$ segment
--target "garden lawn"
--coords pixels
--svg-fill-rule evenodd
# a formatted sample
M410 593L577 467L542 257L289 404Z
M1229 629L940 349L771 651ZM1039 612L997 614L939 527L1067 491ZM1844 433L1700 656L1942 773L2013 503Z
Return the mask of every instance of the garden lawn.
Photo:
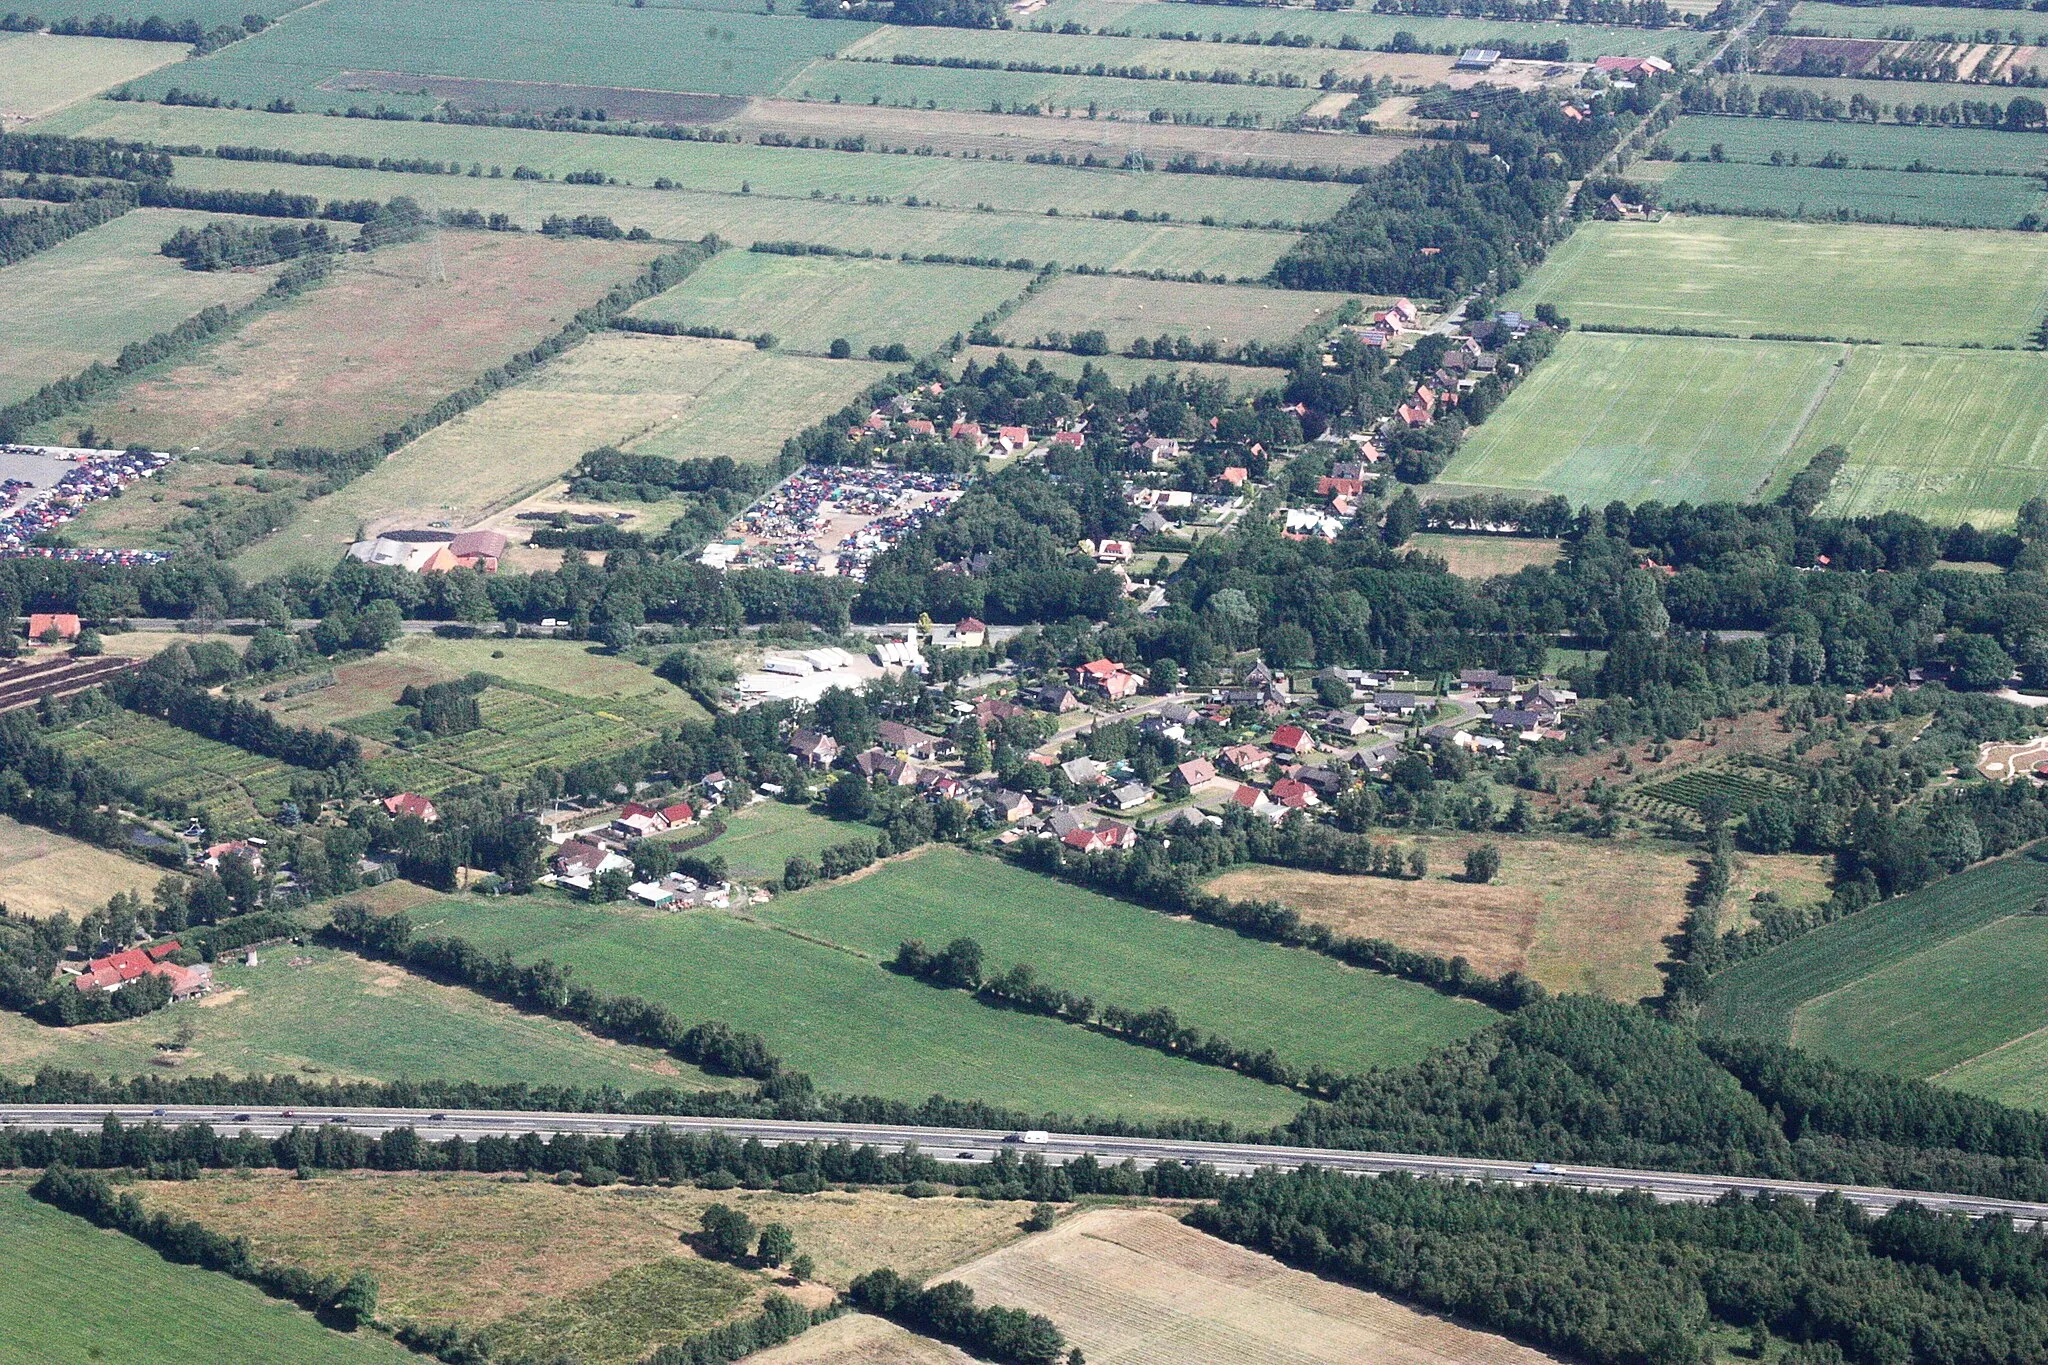
M1847 224L1805 224L1780 221L1674 215L1656 223L1592 223L1581 226L1509 300L1524 311L1549 302L1576 323L1599 322L1629 326L1957 344L2018 344L2030 338L2048 312L2048 234Z
M1613 499L1708 502L1752 500L1774 481L1847 348L1841 346L1572 332L1560 340L1555 350L1486 422L1475 429L1441 474L1437 486L1447 497L1461 491L1457 486L1561 494L1575 505L1600 506Z
M112 362L125 345L167 330L212 305L238 306L260 295L270 282L269 270L195 272L160 254L160 245L181 227L198 227L222 216L149 209L134 211L0 270L0 335L8 339L0 349L0 406L24 399L51 381L68 377L96 361Z
M377 157L422 158L511 173L520 164L553 177L595 169L628 185L646 187L663 178L684 190L737 195L745 185L755 200L831 198L865 201L870 195L966 210L984 204L1011 214L1043 215L1053 207L1070 216L1133 210L1189 223L1208 215L1226 224L1312 221L1330 216L1355 193L1354 185L1068 167L952 155L888 156L880 148L923 145L865 131L872 152L855 156L836 150L668 140L436 123L332 119L312 114L283 116L253 111L90 101L63 110L38 124L35 131L214 147L222 144ZM414 176L415 193L450 195L452 188Z
M865 826L832 820L803 807L768 799L727 815L727 831L697 852L725 857L730 873L742 879L755 881L780 877L790 856L815 857L826 847L872 836L874 831ZM702 833L692 828L685 835Z
M414 913L419 932L458 934L489 952L508 951L522 963L541 956L571 967L581 984L606 993L634 994L665 1005L687 1020L719 1019L764 1036L772 1050L827 1091L875 1095L915 1103L937 1094L1039 1113L1122 1115L1132 1118L1205 1117L1260 1127L1278 1122L1300 1109L1299 1096L1227 1071L1170 1057L1051 1020L989 1009L966 996L895 976L854 954L719 912L655 913L581 907L545 898L494 901L452 899Z
M312 1315L224 1274L169 1262L139 1242L32 1200L21 1186L0 1187L0 1361L10 1365L44 1365L57 1360L98 1361L111 1365L157 1365L170 1360L229 1360L256 1365L396 1365L414 1357L375 1332L344 1334L324 1328Z
M853 881L828 884L776 900L765 914L776 923L886 961L904 939L919 938L934 950L963 934L981 944L988 976L1023 962L1051 985L1128 1008L1170 1007L1183 1022L1255 1050L1271 1048L1289 1063L1352 1072L1410 1064L1498 1019L1491 1010L1383 974L1344 966L1320 954L1258 942L1219 927L1183 921L988 858L937 847Z
M329 948L280 946L261 951L257 968L223 960L214 967L222 989L212 996L118 1024L47 1028L12 1012L0 1012L0 1075L24 1077L47 1065L99 1075L262 1075L295 1073L305 1079L440 1079L570 1086L615 1086L627 1092L667 1085L686 1090L734 1088L745 1083L710 1076L658 1050L615 1044L560 1021L525 1014L461 988L437 984L399 969ZM189 1025L193 1034L186 1052L164 1050ZM294 957L310 958L310 965L289 966Z
M433 107L434 100L410 95L351 95L338 76L345 71L386 72L724 94L767 94L806 61L859 38L866 26L734 13L715 16L665 7L565 6L533 0L449 0L425 6L401 0L325 0L273 28L191 63L135 83L136 92L155 97L174 86L260 106L282 98L311 111L380 102L417 113Z
M1953 174L1882 169L1836 169L1695 161L1680 166L1661 183L1659 203L1689 213L1765 213L1800 219L1827 219L1842 216L1860 220L1973 228L2015 228L2024 220L2039 221L2048 202L2039 180L2011 175Z
M623 230L640 226L664 241L696 240L711 232L736 245L794 240L850 250L1090 265L1114 270L1261 278L1296 239L1292 233L1170 223L1125 222L1032 213L980 212L964 205L941 209L811 198L795 199L688 190L670 190L447 176L426 180L409 173L175 157L177 181L202 188L270 189L346 199L428 195L441 208L501 212L526 229L537 229L548 215L609 215ZM840 153L849 169L866 164L866 158Z
M719 254L676 287L634 308L635 316L690 326L718 328L746 335L770 332L784 350L823 355L835 340L846 339L855 355L865 355L871 346L901 343L920 356L971 330L978 319L1023 292L1033 277L1018 271L943 265L914 265L887 261L730 251Z
M1704 158L1717 143L1729 161L1768 163L1772 153L1797 154L1807 162L1838 152L1854 167L1874 166L1899 169L1916 162L1945 171L2003 171L2017 173L2048 171L2048 150L2034 134L1993 129L1910 126L1767 118L1692 115L1679 117L1657 140L1677 152Z
M2039 989L2044 970L2048 970L2048 916L2022 915L2001 919L1893 963L1827 995L1809 1001L1795 1013L1791 1040L1803 1048L1855 1066L1916 1078L1931 1077L2048 1026L2048 996ZM2048 1070L2029 1068L2020 1075L2009 1070L1999 1081L2005 1092L2025 1091L2037 1107L2048 1101Z
M1983 864L1904 897L1881 903L1795 939L1761 957L1742 962L1719 975L1701 1018L1707 1032L1785 1042L1793 1037L1795 1013L1806 1003L1848 987L1909 958L2026 909L2048 891L2048 856L2031 850ZM1967 1030L1972 1001L1959 997L1948 1000L1951 1028Z

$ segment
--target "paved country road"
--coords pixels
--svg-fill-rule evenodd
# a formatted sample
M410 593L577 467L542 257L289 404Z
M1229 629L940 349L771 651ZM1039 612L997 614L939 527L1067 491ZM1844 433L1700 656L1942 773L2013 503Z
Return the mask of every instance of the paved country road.
M785 1142L847 1142L896 1152L911 1146L942 1162L988 1162L1000 1151L1035 1153L1056 1164L1088 1155L1110 1165L1132 1159L1141 1167L1168 1160L1208 1164L1230 1175L1311 1165L1363 1175L1403 1172L1439 1178L1561 1185L1597 1191L1645 1190L1663 1202L1708 1202L1732 1191L1748 1195L1769 1191L1810 1200L1832 1190L1873 1214L1910 1200L1933 1210L1979 1216L2002 1213L2025 1225L2048 1220L2048 1204L1938 1193L1702 1174L1279 1146L1053 1133L1034 1143L1012 1132L954 1128L691 1117L509 1111L231 1106L70 1105L0 1105L0 1125L23 1129L98 1130L110 1113L125 1123L208 1124L219 1130L272 1137L330 1121L370 1135L410 1126L425 1140L568 1133L618 1135L665 1126L677 1132L724 1133L773 1145Z

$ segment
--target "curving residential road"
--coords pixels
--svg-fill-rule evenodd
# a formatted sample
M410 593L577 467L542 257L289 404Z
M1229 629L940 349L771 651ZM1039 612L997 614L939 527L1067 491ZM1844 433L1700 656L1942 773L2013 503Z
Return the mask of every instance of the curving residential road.
M639 1115L465 1110L442 1113L417 1109L98 1105L0 1105L0 1126L43 1130L97 1130L111 1114L124 1123L209 1124L218 1129L272 1138L298 1127L334 1123L371 1135L409 1126L427 1140L569 1133L616 1136L663 1127L679 1132L720 1133L773 1145L785 1142L845 1142L897 1152L913 1146L939 1161L966 1164L988 1162L999 1152L1037 1153L1055 1164L1090 1155L1109 1165L1132 1160L1142 1167L1169 1160L1208 1164L1230 1175L1311 1165L1365 1176L1399 1172L1436 1178L1561 1185L1592 1191L1644 1190L1663 1202L1708 1202L1732 1191L1748 1195L1769 1191L1810 1200L1832 1190L1874 1214L1909 1200L1938 1211L1970 1215L2007 1214L2022 1225L2048 1222L2048 1204L1927 1192L1701 1174L1278 1146L1052 1133L1037 1143L1011 1132L956 1128Z

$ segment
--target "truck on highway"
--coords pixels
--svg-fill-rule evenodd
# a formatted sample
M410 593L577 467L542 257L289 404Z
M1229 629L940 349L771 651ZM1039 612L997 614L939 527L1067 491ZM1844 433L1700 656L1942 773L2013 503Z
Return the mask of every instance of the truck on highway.
M1051 1135L1045 1130L1024 1130L1011 1135L1009 1142L1036 1145L1042 1145L1048 1143Z

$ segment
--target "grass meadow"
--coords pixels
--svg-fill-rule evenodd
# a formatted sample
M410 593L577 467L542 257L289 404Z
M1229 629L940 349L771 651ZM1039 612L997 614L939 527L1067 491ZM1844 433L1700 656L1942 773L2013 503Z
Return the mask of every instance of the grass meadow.
M1560 493L1575 505L1655 499L1669 503L1754 499L1779 476L1801 426L1848 348L1821 344L1736 341L1572 332L1485 424L1476 428L1440 476L1438 484Z
M1895 29L1906 28L1921 36L1942 33L1977 34L1990 27L2005 35L2018 28L2030 42L2037 41L2037 35L2048 31L2048 23L2023 10L1909 5L1848 5L1802 0L1792 7L1790 27L1793 31L1815 30L1833 36L1874 38L1889 36Z
M182 226L196 227L219 216L142 208L0 270L0 331L9 341L0 351L0 406L20 400L52 381L69 376L98 360L111 362L125 345L167 329L212 305L239 306L261 294L272 278L269 271L193 272L158 252L163 242Z
M1652 30L1584 24L1533 23L1373 13L1365 9L1334 11L1292 9L1280 14L1263 8L1164 2L1131 3L1127 0L1056 0L1030 17L1033 24L1078 23L1091 29L1145 36L1194 33L1203 36L1245 37L1275 33L1306 34L1333 46L1348 35L1370 49L1391 40L1396 32L1406 31L1427 45L1486 46L1489 38L1529 43L1567 42L1575 59L1588 60L1597 55L1663 55L1669 47L1688 54L1701 44L1701 36L1678 30ZM1177 65L1191 68L1226 64L1190 55Z
M171 63L181 60L189 49L184 44L45 34L0 33L0 124L36 118Z
M1975 228L2015 228L2025 219L2039 219L2048 202L2039 180L2012 175L1955 174L1878 169L1835 169L1696 161L1678 166L1661 184L1659 203L1688 212L1765 212L1806 220L1846 217L1918 225Z
M238 23L249 13L257 13L273 20L306 4L308 0L181 0L176 9L176 18L193 18L206 28ZM153 15L163 15L166 7L157 0L38 0L33 13L50 23L68 19L88 20L104 14L117 19L143 20Z
M1347 300L1344 294L1223 285L1202 285L1140 279L1080 277L1064 276L1039 289L997 326L1006 339L1023 346L1052 332L1104 331L1112 348L1122 350L1135 338L1151 339L1163 334L1232 346L1248 341L1282 343L1311 325L1327 329Z
M116 892L131 891L147 897L165 876L177 876L161 866L131 858L70 837L0 816L0 902L12 916L42 919L63 911L75 917L102 907Z
M838 407L880 370L864 362L832 362L759 351L749 344L610 332L592 337L511 388L400 449L377 468L334 493L312 501L287 525L235 561L251 577L266 577L300 565L323 568L333 563L367 523L403 519L472 524L553 483L589 450L607 443L675 457L724 453L747 462L773 459L785 437Z
M1509 300L1517 308L1552 302L1573 321L1723 331L1746 335L1762 332L1945 344L2019 344L2032 335L2048 310L2048 235L1843 224L1818 225L1765 220L1674 215L1658 223L1586 224L1569 237Z
M1898 81L1852 77L1813 77L1752 73L1721 79L1722 87L1737 81L1760 87L1767 85L1832 96L1846 103L1855 94L1878 104L1881 118L1890 120L1895 109L1924 105L1932 109L1962 101L1996 101L2002 105L2012 97L2005 87L1965 82Z
M531 231L548 215L604 214L624 228L642 227L665 241L695 240L711 232L743 248L755 241L800 240L856 250L1063 262L1130 271L1163 269L1176 274L1199 272L1230 278L1263 276L1296 239L1294 233L1020 214L713 193L458 177L423 178L413 174L175 157L177 181L203 188L278 189L332 199L412 197L431 207L503 212Z
M94 1360L110 1365L154 1365L172 1359L222 1359L264 1365L392 1365L412 1359L411 1353L375 1333L342 1334L323 1327L312 1315L224 1274L170 1262L139 1242L33 1200L20 1185L0 1187L0 1282L10 1305L0 1359L8 1365L41 1365L60 1360Z
M47 1028L12 1012L0 1013L0 1074L24 1078L46 1065L100 1075L295 1074L309 1080L443 1077L493 1083L619 1087L628 1092L667 1085L686 1090L733 1088L744 1083L708 1075L658 1050L612 1043L564 1022L526 1014L462 988L440 985L386 964L370 962L338 950L316 947L264 949L256 969L225 960L214 967L222 989L215 995L134 1020L70 1028ZM193 1032L186 1052L165 1050L185 1025ZM310 958L310 965L289 966L292 957Z
M94 101L69 108L40 124L37 130L180 145L252 145L285 150L439 160L510 172L520 164L554 177L595 169L628 185L647 186L662 178L687 189L734 195L746 184L754 197L809 198L814 194L863 201L872 195L968 209L985 204L1020 213L1164 212L1185 223L1209 216L1225 223L1317 220L1328 216L1349 199L1354 186L1042 165L961 155L892 156L734 143L704 143L433 123L332 119L314 115L282 116L251 111ZM415 176L416 194L455 195L455 190ZM873 146L909 146L895 137L870 136Z
M1323 95L1321 89L1184 81L1136 80L1111 77L898 65L887 61L843 61L826 58L814 61L790 78L778 93L784 98L955 110L1021 111L1030 106L1042 111L1087 109L1143 115L1162 109L1174 115L1222 121L1231 114L1251 115L1267 126L1278 125L1299 114Z
M857 356L876 344L903 343L916 355L932 351L971 329L979 318L1023 292L1033 276L1009 270L830 257L799 257L728 250L711 260L674 288L634 308L636 316L745 333L770 332L785 351L824 355L835 339L846 339Z
M1777 1041L1791 1040L1796 1013L1811 1001L1853 985L1911 957L2027 909L2048 890L2048 857L2035 850L1986 863L1912 894L1880 904L1797 938L1762 957L1744 961L1720 975L1701 1019L1706 1031ZM1951 1026L1962 1028L1966 1002L1950 998Z
M1970 521L1981 527L2010 525L2020 504L2048 487L2048 362L2039 353L1858 346L1797 445L1793 467L1826 445L1844 445L1852 455L1831 491L1825 510L1842 515L1867 515L1889 510L1909 511L1941 525Z
M936 1093L1029 1111L1159 1118L1205 1116L1259 1127L1280 1121L1301 1108L1294 1093L1229 1072L1170 1057L1051 1020L989 1009L968 997L896 976L853 953L720 912L655 913L527 898L516 902L450 899L414 913L423 931L451 933L524 961L543 956L573 968L579 981L600 991L642 995L692 1019L720 1019L765 1036L771 1049L828 1091L878 1095L916 1103Z
M154 97L173 85L260 106L280 97L310 110L380 102L420 112L433 101L405 95L351 95L334 78L344 71L391 72L726 94L768 94L805 63L862 36L864 26L735 13L712 16L680 9L547 4L541 0L453 0L424 7L399 0L327 0L272 28L211 55L134 83L137 91Z
M1678 118L1657 139L1677 152L1704 158L1717 143L1730 161L1768 163L1771 153L1796 154L1808 162L1837 152L1855 166L1900 169L1916 163L1946 171L2002 171L2022 174L2048 171L2048 151L2033 134L1992 129L1909 126L1764 118L1689 115Z
M371 441L558 329L565 318L634 276L660 251L653 244L555 239L523 234L446 231L432 241L394 246L370 256L345 256L340 274L283 308L272 310L181 363L159 368L54 423L66 430L87 422L112 441L227 455L306 445L348 449ZM104 503L77 529L85 535L122 536L125 498Z
M963 934L980 942L991 974L1021 962L1058 987L1129 1008L1171 1007L1183 1022L1255 1049L1272 1048L1287 1062L1351 1071L1410 1064L1495 1020L1492 1011L1385 975L1343 966L1319 954L1256 942L1222 928L1174 919L987 858L938 847L855 880L824 885L776 900L764 914L774 923L880 961L890 958L904 939L919 938L935 949Z
M758 802L726 815L727 831L697 852L724 857L732 875L749 881L780 877L789 858L799 855L814 858L826 847L866 836L865 826L842 824L803 807L771 800Z

